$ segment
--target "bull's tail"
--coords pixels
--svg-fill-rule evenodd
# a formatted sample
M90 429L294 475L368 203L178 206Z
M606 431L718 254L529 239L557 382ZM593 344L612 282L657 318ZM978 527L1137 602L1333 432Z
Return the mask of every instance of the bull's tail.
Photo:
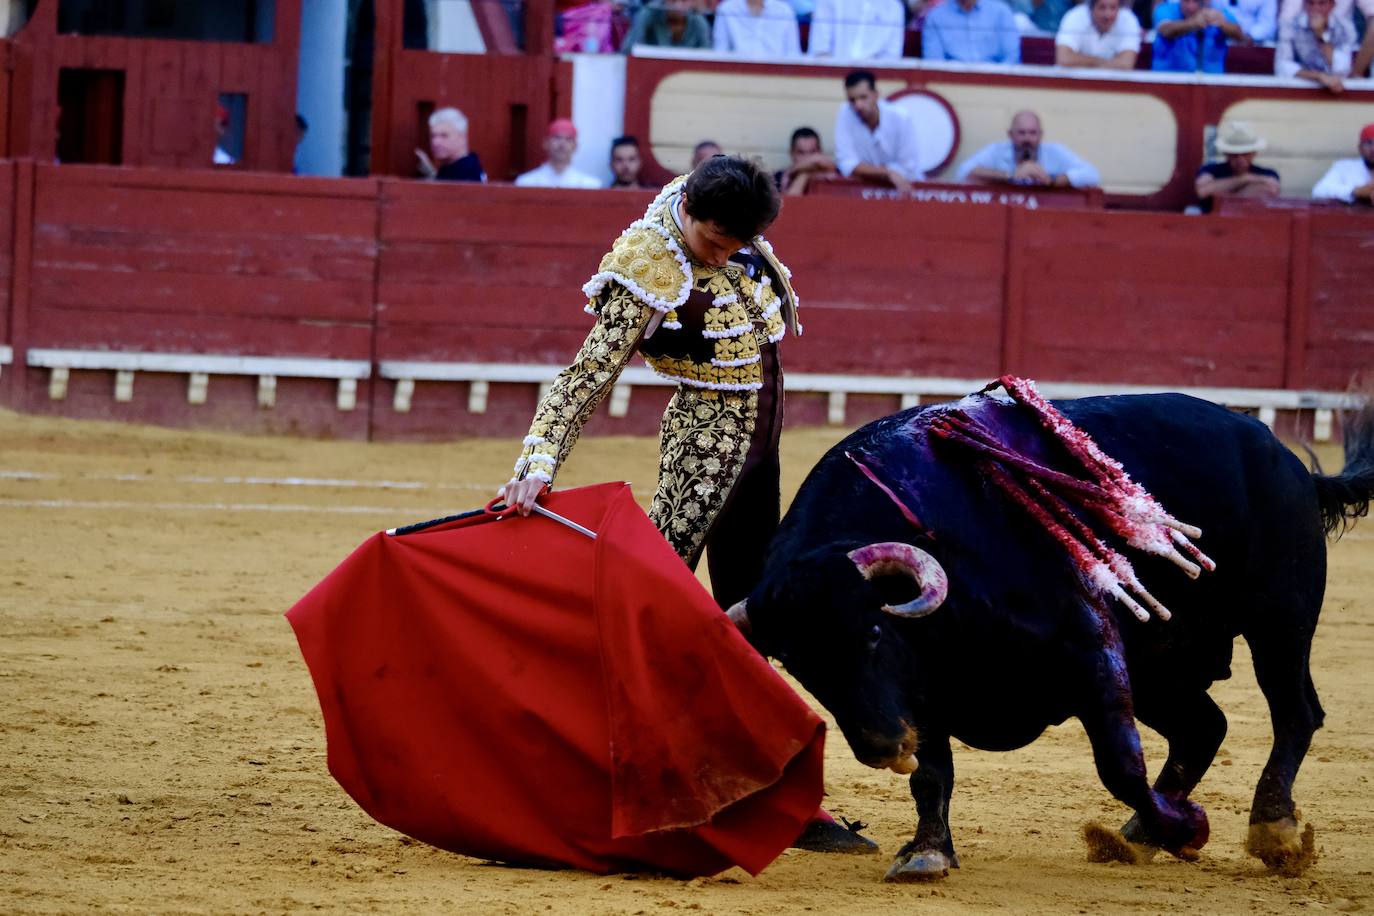
M1347 416L1344 424L1344 446L1345 466L1340 474L1329 476L1313 472L1319 509L1327 536L1338 536L1358 519L1368 514L1371 502L1374 498L1374 400L1370 400L1355 414Z

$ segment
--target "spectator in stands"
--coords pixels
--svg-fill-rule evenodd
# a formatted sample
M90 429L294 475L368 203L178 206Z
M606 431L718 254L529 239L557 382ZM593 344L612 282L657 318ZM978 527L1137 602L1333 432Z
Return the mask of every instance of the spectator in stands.
M1132 70L1135 66L1141 42L1141 26L1133 11L1121 8L1121 0L1087 0L1065 14L1056 37L1055 63L1060 66Z
M212 164L217 165L235 165L238 160L226 148L229 138L231 119L228 109L222 104L218 104L216 108L215 121L216 141L212 156Z
M639 10L621 47L622 52L629 52L636 44L695 49L709 49L712 44L711 27L703 15L691 9L691 0L662 0L662 5L647 5Z
M1319 200L1336 200L1348 203L1360 203L1368 205L1374 202L1374 122L1365 126L1359 134L1358 157L1338 160L1334 163L1312 190L1312 198ZM1374 32L1374 26L1369 31Z
M601 187L601 183L593 177L577 170L570 164L577 147L577 129L571 120L559 118L551 122L548 127L544 145L548 160L537 168L518 176L515 181L516 186L526 187L594 189Z
M945 0L927 13L922 28L922 57L927 60L944 60L974 63L1020 63L1020 37L1010 8L1001 0Z
M1009 6L1001 0L945 0L927 13L921 29L921 56L927 60L957 60L961 63L1021 63L1021 37Z
M780 190L785 195L803 195L812 177L831 177L837 174L835 160L823 153L819 134L811 127L800 127L793 132L789 146L790 163L788 169L775 173L775 179Z
M1244 41L1245 35L1235 18L1227 11L1209 6L1209 0L1173 0L1155 7L1154 18L1156 37L1153 48L1152 70L1157 71L1222 73L1229 41Z
M1008 132L1008 140L988 144L960 165L955 180L989 184L1006 184L1051 187L1096 187L1101 183L1098 170L1062 144L1043 141L1043 130L1039 115L1030 111L1020 111L1013 117Z
M731 52L744 56L769 60L778 60L801 57L799 27L795 13L786 0L722 0L716 10L713 31L713 46L716 51Z
M1072 4L1067 0L1011 0L1011 6L1018 19L1018 25L1023 32L1031 30L1048 33L1056 33L1059 29L1063 18ZM1021 22L1020 17L1024 17L1025 21Z
M1353 29L1355 25L1353 13L1356 4L1367 24L1374 20L1374 0L1336 0L1333 14ZM1294 19L1303 11L1303 0L1279 0L1279 6L1277 21L1279 25ZM1365 32L1369 32L1369 25L1366 25Z
M468 120L460 110L452 107L444 107L433 112L428 120L432 158L420 149L416 149L419 173L424 177L439 180L473 182L484 182L487 177L477 155L468 148Z
M642 189L650 187L641 180L642 158L638 140L633 136L620 136L613 140L610 152L610 163L613 176L610 188L629 189Z
M1352 78L1362 78L1370 75L1371 66L1374 62L1374 28L1370 24L1370 20L1366 18L1366 25L1364 37L1360 48L1355 57L1350 74Z
M691 169L694 170L704 162L716 156L724 154L719 144L712 140L703 140L694 147L691 162Z
M1255 155L1266 147L1266 142L1256 134L1246 121L1234 121L1223 124L1214 148L1225 160L1204 165L1195 178L1195 190L1203 213L1212 211L1215 198L1225 196L1253 198L1272 198L1280 195L1280 177L1278 172L1254 164Z
M835 129L836 166L843 175L890 185L900 191L909 191L911 182L925 178L919 162L915 128L905 111L877 95L875 74L866 70L857 70L848 74L844 83L848 102L838 111Z
M905 11L901 0L818 0L811 22L808 52L812 57L830 57L857 61L898 59L902 56L905 27Z
M24 2L24 0L6 0L6 2L0 2L0 36L9 37L17 34L27 22L30 8L35 5L31 2Z
M1246 36L1255 44L1271 44L1276 40L1278 29L1278 0L1225 0L1222 4L1238 22Z
M1333 14L1335 0L1304 0L1302 12L1282 25L1274 63L1276 75L1312 80L1330 92L1339 93L1344 91L1343 77L1350 75L1356 40L1353 27Z
M300 174L301 167L299 162L300 150L301 145L305 140L308 134L309 127L307 119L298 112L295 116L296 132L296 137L293 149L293 155L292 174Z

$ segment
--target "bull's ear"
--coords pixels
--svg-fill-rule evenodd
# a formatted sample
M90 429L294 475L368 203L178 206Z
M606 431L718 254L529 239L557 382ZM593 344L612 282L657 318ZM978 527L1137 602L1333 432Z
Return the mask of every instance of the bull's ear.
M752 627L749 619L746 605L747 599L744 599L731 606L726 612L727 616L743 636L747 638L752 634Z
M898 542L879 542L851 551L847 555L865 578L871 580L878 576L898 574L908 577L916 582L921 591L916 598L903 604L882 606L882 611L899 617L918 618L932 613L942 604L948 594L948 577L938 561L928 553L909 544Z

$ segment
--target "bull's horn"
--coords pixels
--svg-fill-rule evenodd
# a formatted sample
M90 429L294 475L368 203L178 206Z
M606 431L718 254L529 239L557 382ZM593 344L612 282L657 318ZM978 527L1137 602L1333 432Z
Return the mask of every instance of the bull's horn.
M925 616L936 610L945 600L948 590L948 577L938 561L925 551L903 542L879 542L851 551L847 555L866 579L889 574L903 574L914 580L921 587L921 594L911 601L900 605L884 605L882 610L899 617L916 618Z
M748 615L746 604L747 599L740 601L733 605L726 611L726 615L740 632L747 637L751 632L751 624Z

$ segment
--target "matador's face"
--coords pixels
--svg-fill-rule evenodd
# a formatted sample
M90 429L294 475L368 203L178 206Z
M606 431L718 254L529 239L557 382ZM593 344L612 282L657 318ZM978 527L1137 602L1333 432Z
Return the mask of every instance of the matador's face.
M684 204L679 211L683 237L689 249L690 256L699 263L713 267L724 267L730 256L747 244L731 237L715 221L703 221L693 218Z

